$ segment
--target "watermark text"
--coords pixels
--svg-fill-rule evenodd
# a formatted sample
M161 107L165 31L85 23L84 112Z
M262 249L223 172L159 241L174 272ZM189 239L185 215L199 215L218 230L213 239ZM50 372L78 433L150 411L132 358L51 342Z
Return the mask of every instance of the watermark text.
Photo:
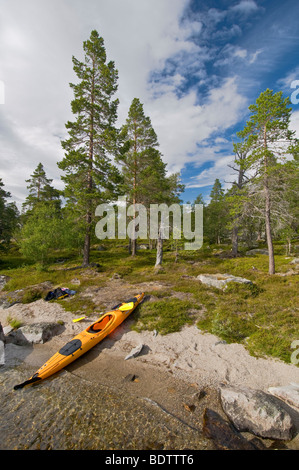
M197 204L193 206L189 204L180 205L175 203L169 206L166 204L150 204L148 209L142 204L133 204L127 207L126 197L119 197L117 202L113 203L101 204L96 208L95 215L102 218L96 223L95 233L98 239L125 239L128 237L131 239L145 239L149 238L153 240L170 238L170 233L172 233L172 239L177 240L183 238L189 241L184 243L184 250L196 250L201 248L203 243L203 204ZM127 217L131 218L128 223Z

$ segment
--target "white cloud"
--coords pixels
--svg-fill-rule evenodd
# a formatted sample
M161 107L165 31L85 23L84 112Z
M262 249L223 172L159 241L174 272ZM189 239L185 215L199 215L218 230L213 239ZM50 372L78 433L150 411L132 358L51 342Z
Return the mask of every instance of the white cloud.
M203 142L217 132L221 133L236 124L245 105L245 100L243 96L238 93L237 82L236 78L230 78L225 81L222 86L210 90L208 98L205 103L199 105L197 95L194 89L180 99L172 92L166 93L159 98L148 103L148 107L154 128L156 129L164 158L169 164L170 169L174 171L179 171L188 163L195 162L199 165L207 160L207 154L199 149L198 144Z
M39 162L43 163L48 177L53 178L55 187L61 187L60 172L56 164L63 156L60 141L65 135L65 123L72 118L70 105L73 95L68 83L77 80L72 68L72 54L79 59L83 58L82 42L88 38L92 29L96 29L104 39L108 60L114 60L119 73L119 88L117 94L120 100L118 124L124 123L133 98L137 97L144 103L145 113L150 116L159 139L162 152L170 170L179 171L188 162L203 162L206 156L199 150L198 143L208 139L215 133L224 131L236 123L245 104L243 96L238 92L237 79L230 78L215 86L210 81L207 97L200 102L197 87L178 95L177 90L184 85L187 71L203 83L208 84L204 63L211 58L211 50L193 41L194 36L200 39L202 32L202 22L199 16L180 22L185 8L190 0L85 0L53 0L47 3L36 0L9 0L0 0L1 15L0 44L0 78L5 84L5 105L0 105L0 115L2 138L0 175L3 179L6 189L12 192L14 198L20 203L27 195L25 179L29 178ZM220 12L213 10L210 15L216 22L221 17ZM158 74L158 82L149 81L153 71ZM242 59L246 50L241 48L235 51ZM241 2L244 8L252 7L253 2ZM175 59L174 69L170 70L170 59Z
M259 8L254 0L241 0L239 3L234 6L230 8L231 11L240 13L245 14L249 14L255 11Z

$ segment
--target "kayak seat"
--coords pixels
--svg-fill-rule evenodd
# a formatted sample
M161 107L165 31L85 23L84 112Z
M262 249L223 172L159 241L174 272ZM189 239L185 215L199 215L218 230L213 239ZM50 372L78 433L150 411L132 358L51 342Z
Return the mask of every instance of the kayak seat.
M88 332L93 332L97 333L104 329L109 322L113 317L112 315L107 315L101 320L90 326L90 327L88 330Z

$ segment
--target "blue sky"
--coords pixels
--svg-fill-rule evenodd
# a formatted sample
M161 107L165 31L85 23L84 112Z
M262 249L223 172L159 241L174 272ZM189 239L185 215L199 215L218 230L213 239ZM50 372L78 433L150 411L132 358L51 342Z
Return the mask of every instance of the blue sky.
M62 189L61 173L56 163L64 157L60 142L66 135L65 124L71 117L70 103L73 98L69 83L75 81L71 57L82 59L82 44L89 36L92 29L96 29L104 39L108 60L114 60L119 73L119 86L117 95L120 101L118 125L124 124L132 98L139 98L157 133L163 158L167 162L169 172L180 171L186 188L183 198L184 202L193 200L200 192L207 201L213 183L217 177L226 189L235 176L228 166L233 160L232 143L248 118L248 108L265 89L282 90L287 97L295 91L291 87L292 82L299 79L299 2L295 0L237 0L225 1L174 0L47 0L0 0L0 177L20 207L27 194L25 181L41 161L56 188ZM293 104L292 126L299 138L299 104ZM5 99L1 101L3 87Z

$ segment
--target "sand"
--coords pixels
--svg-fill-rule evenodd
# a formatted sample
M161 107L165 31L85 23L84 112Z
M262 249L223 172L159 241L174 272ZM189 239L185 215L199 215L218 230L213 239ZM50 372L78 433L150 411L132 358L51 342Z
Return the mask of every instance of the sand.
M131 330L132 321L129 317L123 324L97 347L97 361L99 368L104 360L122 360L125 368L138 366L155 368L184 381L203 387L207 386L216 388L221 384L241 385L266 391L270 387L274 387L286 385L292 382L299 383L299 368L295 365L268 358L257 358L250 356L243 345L237 344L227 344L212 334L203 333L195 326L185 326L180 332L162 335L147 331L139 333ZM47 359L47 355L53 353L98 317L91 317L87 320L73 323L74 315L66 311L58 303L49 303L42 300L29 304L16 304L7 309L0 308L0 321L3 327L8 324L8 317L21 320L27 324L43 321L48 322L56 322L61 319L64 323L64 331L44 344L34 346L30 354L21 346L6 348L7 360L19 359L39 366L43 358ZM144 345L142 351L137 357L125 361L125 357L129 354L132 349L142 344ZM115 301L115 294L113 299L106 299L107 306ZM102 302L105 294L102 288L101 293ZM130 296L133 292L127 292Z

